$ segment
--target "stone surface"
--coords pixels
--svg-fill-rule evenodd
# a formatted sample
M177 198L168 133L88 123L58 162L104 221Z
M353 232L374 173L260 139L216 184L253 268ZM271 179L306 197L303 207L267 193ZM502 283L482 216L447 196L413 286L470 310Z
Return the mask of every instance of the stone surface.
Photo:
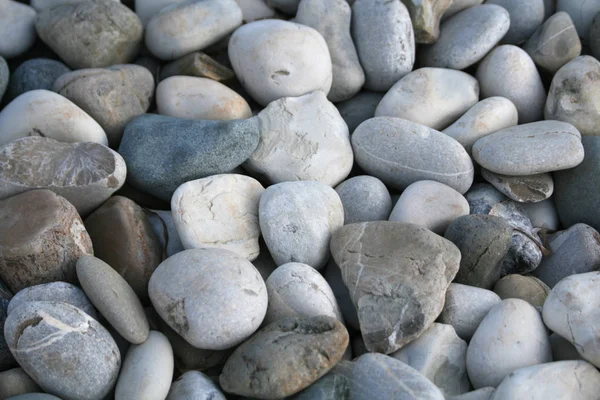
M189 371L183 374L172 383L166 400L188 400L192 399L197 400L226 400L226 398L217 384L206 375L198 371Z
M593 55L598 59L600 56L600 10L594 18L590 27L588 38L590 48Z
M569 62L557 71L550 86L544 112L545 118L567 122L575 126L582 135L600 135L598 127L600 123L600 111L596 106L600 100L600 61L590 56L580 56Z
M39 37L71 67L75 69L104 67L131 62L136 56L142 41L143 27L138 17L130 9L116 1L89 1L73 4L65 4L45 9L38 14L35 25Z
M442 23L440 29L441 33L438 41L431 45L420 47L419 58L422 66L458 69L462 70L479 62L504 36L508 30L510 25L509 13L504 8L493 4L488 3L472 7L460 12ZM457 0L453 0L452 5L456 4Z
M400 1L373 0L356 0L352 7L352 17L351 32L366 79L364 87L369 90L378 91L387 91L401 78L412 70L415 60L415 42L412 22L406 6Z
M262 185L254 179L243 175L233 174L222 174L184 183L174 193L171 202L175 226L184 248L188 249L199 248L218 248L232 251L252 262L257 257L260 251L259 243L260 231L258 217L260 197L265 191Z
M137 65L128 64L113 66L101 69L97 68L78 70L61 76L54 84L54 91L62 95L80 107L97 121L105 131L111 147L117 147L123 134L126 125L132 120L148 111L154 91L154 79L148 69Z
M172 212L169 210L149 210L148 219L156 236L160 242L163 252L163 258L169 257L185 249L182 243L176 228Z
M226 173L238 166L252 154L259 142L259 124L257 118L229 121L210 121L188 120L150 114L146 114L135 119L127 125L124 136L118 151L126 161L128 168L128 182L134 187L169 202L174 191L183 183L212 175Z
M579 131L572 124L556 121L540 121L504 129L479 139L473 146L473 156L479 165L497 174L521 176L537 174L573 168L580 164L583 160L584 152Z
M440 235L443 235L450 223L459 217L469 214L469 205L467 201L460 193L446 185L434 181L423 180L414 183L408 186L402 193L395 205L389 217L389 221L415 224L428 229Z
M344 213L344 224L370 221L387 220L392 209L392 200L388 190L384 184L378 179L374 177L366 175L359 175L346 180L339 184L335 189L342 201Z
M489 290L457 283L451 283L446 292L444 307L438 319L439 322L450 325L454 328L457 335L462 339L466 341L470 340L479 325L491 308L501 302L500 296Z
M424 228L415 225L381 221L347 225L336 231L331 239L331 249L333 257L341 269L343 281L350 291L353 303L357 309L362 336L369 351L374 352L392 353L416 338L430 326L442 311L446 289L458 270L460 259L460 251L451 242Z
M64 4L74 4L83 2L89 0L30 0L31 6L38 12L42 11L47 8L52 8ZM116 2L120 2L120 0L111 0ZM91 0L94 1L106 1L104 0ZM123 1L127 4L128 0Z
M344 224L344 218L343 205L337 193L331 188L320 182L300 181L298 182L286 182L270 186L261 196L259 206L259 221L263 237L276 264L280 265L290 262L299 262L307 264L316 269L322 268L330 257L329 244L331 235Z
M336 104L337 109L349 128L350 135L364 121L373 117L376 109L384 94L380 93L365 91L361 91L351 98L345 101Z
M0 272L0 276L11 290L15 293L28 286L57 281L75 282L75 263L81 255L92 254L92 242L76 210L68 201L48 190L32 190L0 201Z
M64 74L70 72L70 69L60 61L43 58L34 58L21 63L13 72L7 90L7 99L11 100L28 91L41 89L52 90L55 80Z
M240 9L241 7L244 22L251 22L263 19L276 18L276 11L272 7L267 0L236 0Z
M268 0L269 4L279 10L287 14L291 15L295 15L298 9L301 0Z
M66 303L56 302L30 302L16 309L8 316L4 329L11 351L25 372L37 382L43 390L57 395L66 400L77 399L101 399L106 395L116 382L121 362L118 347L107 330L95 320L79 309Z
M433 180L448 185L460 193L465 193L472 184L474 175L473 164L467 152L457 141L439 132L425 126L397 118L387 117L376 117L363 122L355 131L351 138L356 163L369 174L375 176L394 188L403 190L411 184L420 180Z
M379 104L375 112L375 117L387 116L400 118L424 125L437 130L442 130L450 125L477 103L479 96L479 85L476 79L464 72L439 68L421 68L408 74L401 79L388 91Z
M157 14L163 9L169 6L186 2L186 0L135 0L135 11L144 26Z
M506 299L492 308L478 327L471 340L467 350L467 369L470 381L474 388L479 388L499 385L502 380L516 370L525 367L551 361L552 357L548 334L538 311L526 301L518 299Z
M290 400L350 400L351 396L350 389L350 380L342 374L338 374L331 371L330 372L318 380L306 389L291 397Z
M0 57L7 58L12 58L23 54L34 44L36 37L35 24L36 14L35 10L27 5L16 1L8 0L4 0L0 5Z
M15 139L28 136L41 136L64 142L95 142L108 146L108 141L105 133L101 126L91 117L76 105L61 95L45 90L35 90L24 93L15 99L0 111L0 145L4 145Z
M480 85L482 99L494 96L502 96L513 102L519 112L519 123L523 124L537 121L542 119L544 104L546 100L546 92L539 73L531 57L521 48L511 45L503 45L495 48L480 62L475 75Z
M85 216L98 207L124 184L126 176L126 165L122 157L114 151L100 144L91 142L63 143L49 138L37 137L25 137L11 142L0 149L0 198L7 198L30 190L41 189L48 189L63 197L75 206L80 215Z
M354 330L360 331L360 325L357 312L352 300L350 293L343 280L341 271L339 267L332 258L331 258L323 272L323 274L334 294L337 302L343 315L345 323ZM364 342L362 344L364 348Z
M497 281L494 287L494 291L501 299L514 298L520 299L526 301L535 307L541 309L547 296L551 289L543 282L536 278L531 276L524 276L516 274L510 274Z
M507 33L502 39L502 44L508 44L519 45L523 43L532 36L537 29L541 26L544 21L545 11L545 0L488 0L485 4L496 4L506 9L510 16L510 26Z
M529 203L542 201L548 199L553 194L554 188L554 182L550 173L544 173L532 175L518 176L512 176L497 174L482 167L481 172L482 177L509 198L515 201L523 203Z
M0 373L0 398L5 399L24 394L41 391L41 389L38 384L33 381L22 368L14 368Z
M502 201L506 200L506 197L494 187L487 183L475 183L465 195L465 197L469 203L471 214L489 214L494 205Z
M444 14L443 18L446 19L451 16L459 12L464 10L475 6L481 4L484 0L454 0L450 6Z
M94 248L94 255L109 265L121 275L133 289L142 302L147 303L148 299L147 285L152 273L162 260L160 244L142 208L131 200L121 196L113 196L99 208L85 219L85 226L91 238Z
M574 345L560 335L554 333L549 336L552 351L553 361L580 360L582 359Z
M454 0L402 0L409 12L412 21L416 43L423 44L433 43L437 41L440 35L440 20Z
M584 39L585 42L591 24L594 17L600 10L600 1L596 0L557 0L557 5L556 10L566 12L570 15L576 27L579 36Z
M446 399L448 400L491 400L495 392L495 388L491 387L487 387L486 388L482 388L460 395L452 396Z
M10 73L8 65L6 61L3 57L0 56L0 100L1 102L9 83L9 79Z
M225 365L219 379L221 387L227 392L244 396L271 399L283 398L294 394L307 387L325 374L341 359L349 340L348 334L342 323L331 317L323 316L306 318L293 318L283 319L266 326L235 350Z
M160 73L160 79L163 80L173 76L190 76L208 78L217 81L225 81L234 78L234 72L230 69L222 65L206 54L201 52L193 52L162 66Z
M557 212L554 203L554 199L552 198L536 203L522 203L521 206L530 220L534 228L540 228L552 231L558 230L560 225Z
M162 262L153 274L149 284L149 292L152 303L158 313L174 330L195 347L212 350L223 350L237 345L253 334L260 325L267 310L267 292L265 284L260 275L250 262L234 253L226 250L210 248L185 250Z
M28 393L30 394L25 394L11 397L10 400L62 400L57 397L52 395L51 395L43 393Z

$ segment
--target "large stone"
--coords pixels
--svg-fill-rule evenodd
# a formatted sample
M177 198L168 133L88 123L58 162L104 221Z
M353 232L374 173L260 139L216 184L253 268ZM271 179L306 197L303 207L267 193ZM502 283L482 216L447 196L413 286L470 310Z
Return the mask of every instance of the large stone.
M502 299L513 298L524 300L540 310L550 290L550 288L537 278L530 276L525 276L517 274L512 274L504 277L495 283L493 291Z
M384 93L371 92L367 91L361 91L351 98L345 101L335 104L340 114L347 124L350 134L352 134L359 125L366 120L372 118L379 103L383 97Z
M16 57L24 53L34 44L36 37L35 24L36 14L35 10L27 5L20 2L9 0L3 0L0 4L0 57L7 58L11 58Z
M331 249L334 259L341 269L343 281L350 291L351 297L357 310L362 336L369 351L374 352L392 353L416 338L430 326L442 311L446 289L458 270L461 255L458 248L449 241L424 228L415 225L381 221L347 225L336 231L331 239Z
M554 185L551 173L544 173L532 175L518 176L511 176L494 173L482 167L481 172L482 177L509 198L515 201L523 203L530 203L542 201L548 199L553 193L554 189Z
M7 90L7 99L11 100L28 91L41 89L52 90L55 80L64 74L70 72L70 69L60 61L44 58L34 58L24 62L17 67L12 74Z
M402 0L409 12L412 21L416 43L423 44L433 43L437 41L440 35L440 20L454 0Z
M192 399L197 400L226 400L226 398L217 384L206 375L198 371L189 371L183 374L172 383L166 400L188 400Z
M537 29L541 26L545 18L545 0L488 0L485 4L495 4L502 7L507 10L510 16L510 26L506 34L502 39L502 43L509 44L519 45L523 43L532 36Z
M344 224L349 224L359 222L387 220L392 209L392 200L389 192L385 185L378 179L374 177L366 175L361 175L350 178L344 181L335 188L342 202L344 211Z

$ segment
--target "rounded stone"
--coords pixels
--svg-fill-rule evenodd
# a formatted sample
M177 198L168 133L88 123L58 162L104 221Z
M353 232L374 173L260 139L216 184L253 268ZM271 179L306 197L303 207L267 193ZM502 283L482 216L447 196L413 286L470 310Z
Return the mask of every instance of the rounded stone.
M43 393L27 393L29 394L25 394L11 397L10 400L62 400L57 397L52 395L51 395Z
M530 38L535 31L541 26L545 19L545 0L488 0L485 4L494 4L502 7L507 10L510 16L510 26L507 33L502 39L502 43L509 44L520 45Z
M29 302L14 310L7 318L4 329L11 351L25 372L32 376L44 391L55 394L66 400L77 399L101 399L107 394L116 382L121 364L118 347L107 330L87 314L70 304L58 302Z
M339 184L335 189L342 201L344 213L344 224L348 224L360 222L387 220L392 209L392 200L388 190L381 180L371 176L365 175L359 175L346 180Z
M36 15L36 11L27 5L20 2L9 0L3 0L0 4L0 57L7 58L12 58L23 54L34 44L36 37L35 23Z
M481 4L484 0L454 0L444 14L443 18L446 19L459 12L473 7Z
M351 135L359 125L366 120L372 118L379 103L383 97L384 93L361 91L351 98L345 101L335 104L340 114L346 123Z
M566 12L570 15L576 27L579 37L583 38L585 43L594 16L600 11L600 0L557 0L556 10Z
M18 395L41 391L41 389L37 383L21 368L15 368L0 372L0 398L5 399L12 398Z
M70 72L70 69L60 61L44 58L35 58L26 61L21 64L13 71L7 90L7 99L13 99L28 91L41 89L52 90L55 80L64 74Z
M341 400L350 400L350 382L348 378L341 374L338 374L331 371L323 377L304 390L289 398L291 400L326 400L330 399Z
M482 167L481 172L482 177L509 198L515 201L523 203L532 203L542 201L548 199L553 194L554 188L554 182L550 173L546 173L522 176L512 176L497 174L483 168Z
M522 203L521 206L530 220L534 228L543 228L551 231L555 231L559 230L560 223L554 202L554 198L549 199L534 203Z
M260 325L266 313L268 298L266 286L259 273L250 262L234 253L226 250L201 248L183 251L162 262L153 274L149 284L149 293L151 301L159 315L179 334L195 347L213 350L221 350L233 347L248 338Z
M273 101L285 97L300 96L318 90L328 94L332 84L332 69L331 58L326 41L318 31L310 27L286 21L276 20L263 20L247 24L236 30L229 41L228 54L233 68L244 89L260 104L264 106Z
M178 378L172 383L166 400L226 400L226 398L217 384L206 375L198 371L187 371Z
M187 1L185 0L134 0L135 7L133 8L144 26L157 14L163 9L174 4L179 4Z
M0 100L1 102L9 83L9 79L10 73L8 65L6 61L3 57L0 56Z
M521 299L538 308L542 307L550 289L543 281L531 276L524 276L516 274L510 274L497 281L494 287L494 291L501 299L514 298Z
M465 195L465 197L469 203L471 214L483 214L487 215L497 203L506 200L506 197L493 186L488 183L475 183Z

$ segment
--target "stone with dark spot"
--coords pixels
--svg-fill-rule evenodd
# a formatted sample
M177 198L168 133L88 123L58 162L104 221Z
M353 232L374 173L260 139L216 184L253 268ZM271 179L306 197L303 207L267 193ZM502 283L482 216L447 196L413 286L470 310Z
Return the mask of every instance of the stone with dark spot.
M546 173L522 176L511 176L494 173L482 167L481 173L482 177L509 198L518 202L526 203L530 203L542 201L550 197L554 190L554 182L550 173Z
M471 214L488 214L494 205L501 201L506 200L505 196L493 186L487 183L475 183L465 195L465 197L469 203Z
M34 58L24 62L15 69L11 76L6 95L9 101L28 91L40 89L52 90L55 80L65 73L70 72L70 69L60 61L44 58Z
M278 399L292 395L307 387L327 373L342 357L349 341L348 333L342 323L331 317L323 316L317 316L308 318L292 318L279 320L262 329L236 349L225 365L219 379L221 386L226 392L251 397L257 397L263 399Z
M6 370L16 365L16 362L9 349L4 337L4 326L6 318L8 314L8 306L13 295L4 282L0 278L0 371Z

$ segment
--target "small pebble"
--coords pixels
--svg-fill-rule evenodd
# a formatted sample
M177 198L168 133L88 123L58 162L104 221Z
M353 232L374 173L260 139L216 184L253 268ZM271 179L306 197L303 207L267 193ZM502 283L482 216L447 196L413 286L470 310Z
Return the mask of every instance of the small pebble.
M41 89L52 90L55 81L62 75L70 72L70 69L60 61L43 58L35 58L26 61L19 65L13 72L7 88L7 99L13 99L28 91Z
M189 371L183 374L172 383L166 400L188 400L192 399L197 400L226 400L226 398L217 384L206 375L198 371Z
M514 298L520 299L526 301L530 304L538 309L541 309L547 296L551 289L542 281L532 276L526 276L515 274L510 274L497 281L493 290L501 299Z
M388 190L384 184L378 179L374 177L366 175L351 177L339 184L335 189L342 201L344 213L344 224L348 224L360 222L387 220L390 215L392 208L392 200Z
M36 392L40 391L41 389L37 383L21 368L14 368L0 373L0 398L5 399L24 394Z

